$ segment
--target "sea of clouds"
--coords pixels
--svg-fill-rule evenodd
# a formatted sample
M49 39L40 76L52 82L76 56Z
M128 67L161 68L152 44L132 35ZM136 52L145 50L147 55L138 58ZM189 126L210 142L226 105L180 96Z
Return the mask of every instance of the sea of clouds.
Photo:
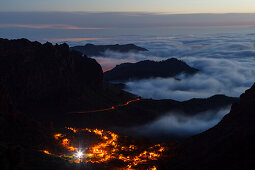
M196 34L164 36L159 37L155 36L147 37L145 36L132 40L133 38L127 38L112 40L105 40L95 44L117 44L134 43L139 46L147 48L150 52L120 54L115 52L107 51L104 56L96 57L95 58L102 66L105 71L110 70L118 64L126 62L130 62L132 63L148 59L158 61L174 57L186 62L187 64L200 70L201 71L193 76L180 75L176 76L182 81L178 81L172 78L155 78L126 82L126 90L145 98L162 99L173 99L181 101L187 100L196 97L209 97L216 94L224 94L230 96L237 97L252 85L255 81L255 34L249 33L230 33L226 34L222 33L215 33L213 34Z

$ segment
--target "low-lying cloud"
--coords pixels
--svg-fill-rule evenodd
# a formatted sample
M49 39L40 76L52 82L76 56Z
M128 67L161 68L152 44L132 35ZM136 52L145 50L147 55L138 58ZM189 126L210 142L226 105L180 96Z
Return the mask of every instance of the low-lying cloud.
M152 122L148 124L137 127L130 128L121 130L122 132L132 136L140 137L142 136L152 138L159 138L163 136L165 139L166 137L173 138L183 138L197 134L207 130L211 128L220 122L221 119L229 112L230 108L230 106L226 107L216 111L210 111L202 112L192 116L186 115L184 113L180 112L169 112L167 113L163 116Z

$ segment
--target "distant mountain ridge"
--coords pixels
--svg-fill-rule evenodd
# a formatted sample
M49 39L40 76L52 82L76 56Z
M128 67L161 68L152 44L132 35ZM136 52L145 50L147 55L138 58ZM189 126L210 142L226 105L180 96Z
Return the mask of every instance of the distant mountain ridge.
M75 46L70 48L71 50L75 50L80 52L84 54L84 55L91 56L103 56L106 51L110 51L124 53L133 52L148 51L147 49L137 46L133 44L129 44L121 45L117 44L113 45L101 45L87 44L84 46Z
M173 77L179 74L183 73L192 75L196 73L200 70L191 67L184 62L175 58L171 58L166 60L160 61L156 61L146 60L135 63L125 63L118 65L114 68L111 70L104 73L105 80L110 81L126 81L134 79L141 79L157 77Z

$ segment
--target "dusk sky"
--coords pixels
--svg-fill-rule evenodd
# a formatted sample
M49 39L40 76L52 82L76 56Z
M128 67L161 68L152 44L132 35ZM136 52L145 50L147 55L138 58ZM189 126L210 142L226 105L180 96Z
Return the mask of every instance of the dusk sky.
M255 12L255 0L177 0L114 0L1 0L0 11L94 11L99 12L106 11L117 12L121 11L130 12L138 11L147 12L178 13L251 13Z
M161 0L71 0L0 0L0 29L1 37L6 38L21 38L23 37L34 40L56 40L60 41L65 40L98 40L120 35L154 35L174 33L174 28L181 27L213 27L218 26L222 27L231 26L245 26L251 27L255 26L255 0ZM179 29L177 29L175 33L179 33ZM192 33L191 28L188 33Z

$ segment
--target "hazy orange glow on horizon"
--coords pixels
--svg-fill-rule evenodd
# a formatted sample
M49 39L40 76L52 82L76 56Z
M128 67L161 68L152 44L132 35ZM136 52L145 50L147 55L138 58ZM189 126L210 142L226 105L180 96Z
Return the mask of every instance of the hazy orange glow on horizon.
M82 41L97 40L108 40L111 38L101 38L87 37L80 37L80 38L78 37L76 38L59 38L45 39L46 40L52 42L60 42L69 41L78 42Z
M49 24L41 25L37 25L21 24L0 24L0 28L2 28L7 27L5 28L12 27L24 28L41 29L59 29L76 30L98 30L107 29L105 28L89 27L82 27L66 25L47 25Z

